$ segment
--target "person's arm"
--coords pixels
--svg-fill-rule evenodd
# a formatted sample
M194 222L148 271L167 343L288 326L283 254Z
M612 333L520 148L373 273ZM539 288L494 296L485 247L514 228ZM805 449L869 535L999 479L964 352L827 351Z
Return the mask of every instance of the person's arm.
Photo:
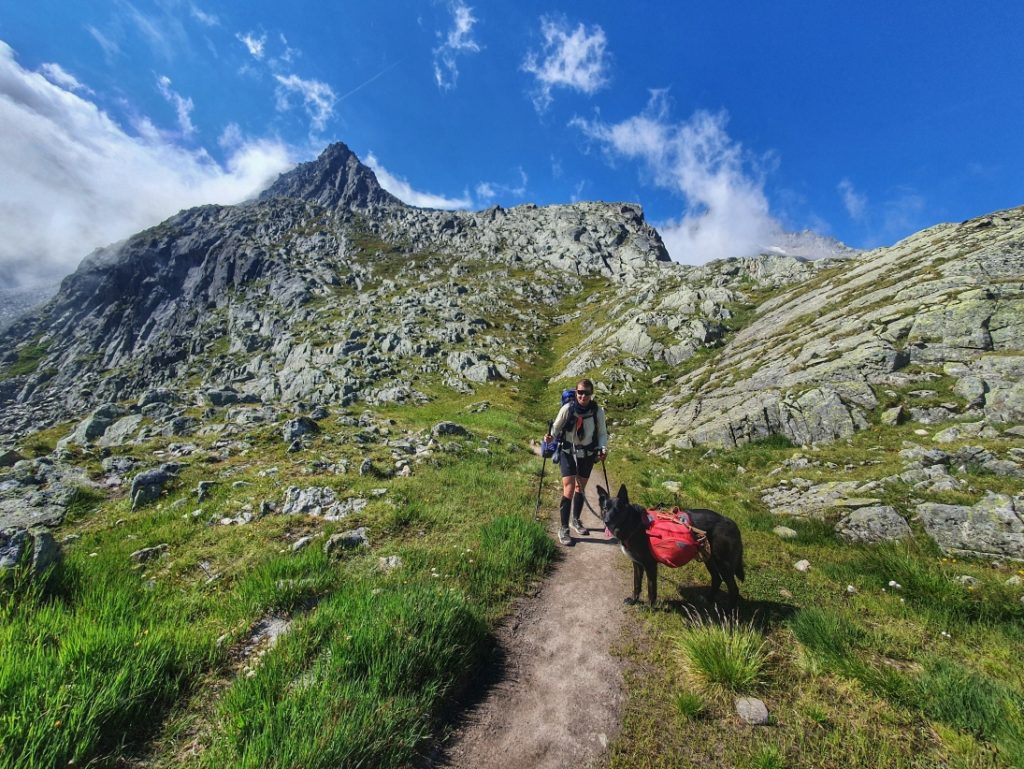
M606 416L603 407L599 408L595 417L595 421L597 430L597 435L598 453L601 459L607 454L608 442L609 438L606 423Z
M550 435L546 436L546 440L550 440L553 436L561 434L564 429L570 406L568 403L561 407L555 421L552 423Z

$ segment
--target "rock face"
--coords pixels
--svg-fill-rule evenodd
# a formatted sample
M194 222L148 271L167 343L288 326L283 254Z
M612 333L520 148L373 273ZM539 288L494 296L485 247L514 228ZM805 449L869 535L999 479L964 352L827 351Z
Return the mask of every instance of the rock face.
M879 405L876 389L901 384L901 370L913 364L942 367L957 379L957 392L992 421L1014 423L1024 419L1024 320L1024 209L1019 208L953 225L938 225L890 247L870 252L817 275L758 307L758 318L735 336L714 361L678 379L662 401L654 430L675 446L709 445L732 446L780 434L800 444L834 441L869 426L868 413ZM896 422L903 414L891 411L887 421Z
M207 206L184 211L153 228L89 255L46 306L12 324L0 338L0 348L12 352L0 362L0 433L16 436L61 420L92 413L68 439L67 445L121 442L143 437L139 430L184 436L198 427L185 412L190 403L205 402L215 409L257 402L327 404L419 402L427 399L410 381L423 378L466 392L480 385L516 379L515 368L542 324L535 310L579 289L581 276L604 275L618 282L668 264L666 248L636 205L589 203L541 208L532 205L474 213L433 211L404 205L380 187L375 177L344 145L335 144L314 161L283 175L256 200L233 207ZM127 414L103 405L138 397L134 421L119 423ZM173 397L142 402L147 393L169 392Z

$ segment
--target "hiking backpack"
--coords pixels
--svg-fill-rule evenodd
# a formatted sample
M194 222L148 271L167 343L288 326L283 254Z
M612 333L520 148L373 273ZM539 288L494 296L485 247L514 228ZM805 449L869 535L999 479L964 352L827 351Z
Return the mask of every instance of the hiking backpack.
M567 431L575 427L569 423L576 418L576 409L575 388L562 390L560 407L570 404L569 419L559 435L553 435L553 441L541 441L541 455L546 458L552 458L556 463L561 445L564 441L564 436ZM594 439L590 445L582 447L588 451L594 451L597 447L597 432L595 428ZM592 407L585 418L596 418L598 405L592 401ZM549 427L549 432L553 427L553 422Z
M659 509L646 510L649 524L646 532L652 554L657 561L671 568L677 568L697 557L703 560L711 553L705 532L692 526L687 512L675 506L670 513Z

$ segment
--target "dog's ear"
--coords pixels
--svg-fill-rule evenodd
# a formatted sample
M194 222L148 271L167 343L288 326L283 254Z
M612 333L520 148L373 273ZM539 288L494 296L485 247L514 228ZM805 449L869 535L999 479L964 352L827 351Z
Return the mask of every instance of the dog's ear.
M619 500L626 504L629 504L628 493L625 484L621 484L617 496Z
M597 484L597 490L599 501L603 503L604 500L609 498L610 496L607 490L601 486Z

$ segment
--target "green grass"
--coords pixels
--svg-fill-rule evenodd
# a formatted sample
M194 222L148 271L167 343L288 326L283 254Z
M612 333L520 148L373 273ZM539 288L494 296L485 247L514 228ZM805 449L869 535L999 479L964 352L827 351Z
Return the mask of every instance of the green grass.
M706 713L706 705L704 699L698 693L690 691L681 691L676 694L673 700L676 713L685 721L692 721L700 718Z
M734 617L720 617L713 620L700 614L692 614L689 628L678 641L685 668L694 681L706 689L718 686L732 692L741 693L751 692L759 685L767 660L767 647L763 636L750 624L742 624Z
M462 672L473 668L486 640L486 624L462 595L441 584L378 584L366 578L346 585L323 602L301 626L286 635L275 650L264 657L254 676L237 680L220 704L214 739L202 762L204 766L264 767L405 766L416 749L430 734L433 715L443 698L461 683Z
M87 763L148 737L174 702L181 696L196 673L213 662L215 655L213 639L201 629L163 613L157 594L146 590L141 581L121 564L108 560L90 569L72 559L59 576L59 593L50 595L35 587L0 596L0 701L5 702L0 717L0 767L37 767Z
M553 475L546 476L541 521L533 518L540 460L525 448L556 412L563 381L552 380L593 321L610 322L615 312L601 307L592 315L527 333L518 382L491 383L470 395L455 395L428 371L412 383L433 398L423 406L390 406L373 410L374 422L394 440L450 419L468 428L471 436L445 439L409 478L359 476L353 471L367 455L383 470L393 466L390 450L378 441L363 446L341 416L361 416L365 408L334 409L309 450L289 455L275 427L251 430L225 460L206 437L163 498L135 512L120 493L78 492L63 531L81 536L46 585L31 587L15 577L0 603L0 768L132 764L164 766L415 766L445 727L441 716L490 652L494 627L513 599L538 581L557 554L544 525L559 493ZM608 764L616 769L721 765L748 767L1008 767L1024 765L1019 660L1024 651L1020 589L1004 584L1016 567L943 559L918 530L912 545L856 548L836 541L833 518L789 521L764 507L760 490L796 474L814 481L874 479L900 470L899 452L914 426L877 427L832 445L803 449L775 437L729 451L700 448L653 455L661 440L650 435L651 406L676 377L714 360L719 352L707 348L673 370L661 363L602 399L616 424L608 467L614 492L624 482L637 503L674 502L663 483L679 483L679 504L714 508L735 519L743 532L747 576L739 615L719 621L683 609L708 580L703 565L661 571L662 611L638 613L621 642L627 693L622 732L609 748ZM279 503L290 486L328 486L341 498L366 497L369 505L341 521L271 515L240 527L215 524L267 499ZM398 249L367 234L359 244L373 260L371 285L406 272L440 269L436 284L447 281L448 260ZM274 648L246 658L246 642L255 624L270 614L291 622ZM326 536L357 526L367 527L371 546L330 561L322 550ZM754 731L736 719L733 698L751 692L765 700L772 726ZM976 491L942 499L972 500L1013 482L969 468L965 477ZM47 454L69 425L23 439L26 454ZM893 483L878 495L909 516L915 490ZM617 294L601 279L586 279L582 299L599 305ZM170 545L166 557L135 568L129 553L161 542ZM758 295L726 324L731 333L756 320ZM795 472L774 472L797 451L822 464ZM200 480L219 480L209 498L199 504L193 491ZM160 437L131 451L147 459L169 443ZM337 475L314 468L313 461L350 464L351 472ZM75 460L98 474L99 455L76 449ZM481 280L487 264L473 261L459 282ZM798 531L796 540L781 540L771 530L782 523ZM331 297L310 303L330 324ZM972 591L954 579L965 572L980 580ZM291 544L306 534L315 537L306 549L293 553ZM1010 441L972 441L1005 453ZM393 572L380 568L383 555L401 559ZM486 332L500 339L518 332L494 326ZM950 382L908 389L936 389L946 399ZM803 557L813 564L806 575L792 568ZM491 407L477 414L467 409L484 399ZM550 318L566 308L544 307ZM648 380L664 373L666 386Z
M28 374L35 372L42 360L46 356L49 347L48 343L36 341L25 345L17 350L17 359L5 367L0 373L0 378L6 379Z

